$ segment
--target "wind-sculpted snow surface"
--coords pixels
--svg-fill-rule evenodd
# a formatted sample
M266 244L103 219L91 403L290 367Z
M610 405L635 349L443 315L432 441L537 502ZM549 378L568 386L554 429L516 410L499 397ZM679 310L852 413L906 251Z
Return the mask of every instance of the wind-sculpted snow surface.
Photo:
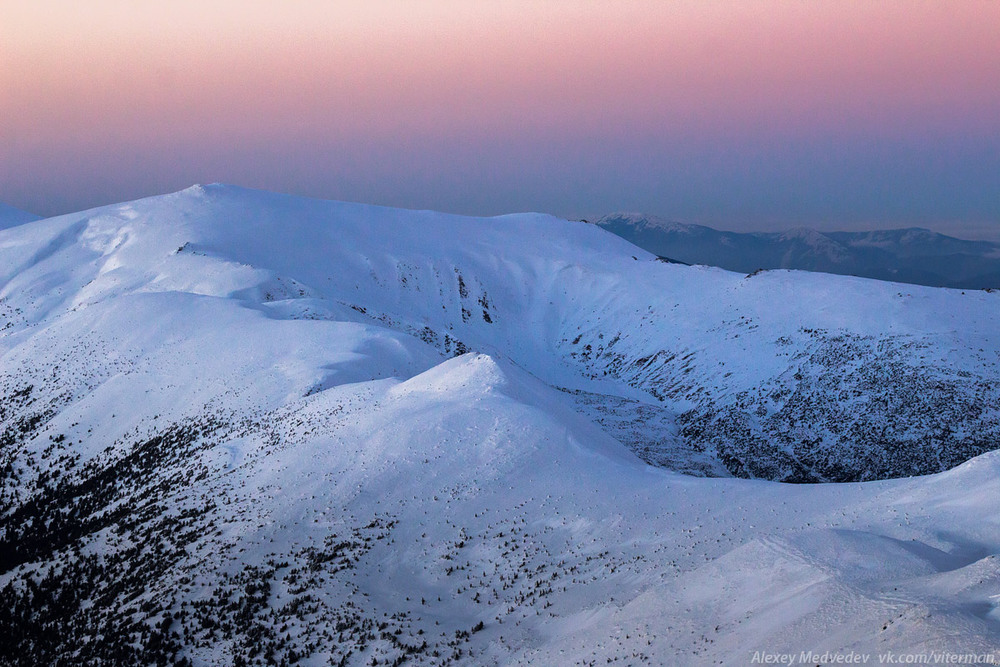
M747 664L755 651L990 652L1000 641L996 603L1000 461L997 455L997 296L776 271L752 277L667 264L592 226L536 215L480 219L293 198L223 186L211 186L18 226L0 233L0 664L638 664ZM765 481L692 477L674 472L798 481L866 480L930 473L934 476L850 484L786 485Z

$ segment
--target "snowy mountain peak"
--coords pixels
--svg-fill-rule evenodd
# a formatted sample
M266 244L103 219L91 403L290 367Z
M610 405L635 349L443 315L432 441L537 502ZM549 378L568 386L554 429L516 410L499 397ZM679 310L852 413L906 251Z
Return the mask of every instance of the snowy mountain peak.
M302 198L220 185L206 186L24 224L0 232L0 663L23 664L403 664L746 664L755 649L993 650L999 525L1000 347L998 296L794 271L747 274L665 263L601 228L534 214L476 218Z
M216 184L44 221L8 231L0 255L12 272L0 285L0 296L18 309L5 325L11 334L108 304L165 294L212 298L280 320L346 321L387 328L447 356L473 351L506 358L551 386L570 392L577 410L602 422L644 459L685 472L810 481L882 477L941 470L984 448L977 435L996 428L994 413L961 412L993 371L952 379L954 364L966 365L978 355L969 335L993 337L990 310L959 294L926 291L918 308L890 284L802 274L754 278L655 263L652 256L597 228L537 214L476 218L301 198ZM898 413L897 401L907 401L908 409L969 427L943 435L944 455L916 445L921 429L860 441L830 427L809 427L809 437L787 435L804 413L817 410L869 429ZM825 384L863 382L852 367L836 368L828 360L846 353L885 373L878 392L867 389L864 409L824 398ZM929 359L902 351L941 338L949 341L949 355ZM926 405L908 398L909 383L936 382ZM930 305L962 316L964 335L931 314ZM828 251L826 238L809 231L789 235L821 244L811 252ZM749 439L732 437L727 430L750 418ZM755 439L789 439L786 447L757 448ZM599 403L619 402L613 419ZM411 359L416 353L407 343L398 354ZM683 320L683 329L654 323ZM382 341L374 349L394 360ZM321 372L308 382L326 387ZM935 401L948 401L951 408L933 408Z

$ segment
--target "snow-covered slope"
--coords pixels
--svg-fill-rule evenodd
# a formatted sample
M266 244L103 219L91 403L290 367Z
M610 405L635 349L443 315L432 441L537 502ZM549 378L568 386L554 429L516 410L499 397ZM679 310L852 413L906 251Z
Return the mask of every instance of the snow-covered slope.
M533 214L480 219L294 198L221 185L25 224L0 235L0 662L118 664L164 659L206 664L512 663L743 664L755 650L989 651L998 640L996 601L1000 456L990 452L936 476L849 484L799 485L687 476L673 471L802 480L861 479L943 470L996 447L996 296L811 274L771 272L749 278L715 269L670 265L593 226Z
M40 219L39 216L21 210L10 206L0 201L0 230Z
M924 285L973 289L1000 288L1000 243L962 240L918 228L865 232L820 232L808 229L797 229L775 233L740 233L720 231L705 226L684 224L636 213L615 213L599 219L596 224L657 255L688 264L704 264L746 273L762 269L795 269L865 277Z

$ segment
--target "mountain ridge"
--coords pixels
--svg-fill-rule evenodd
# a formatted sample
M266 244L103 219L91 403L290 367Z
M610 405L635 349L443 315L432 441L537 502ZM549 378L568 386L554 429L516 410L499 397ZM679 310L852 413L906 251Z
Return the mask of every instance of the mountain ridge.
M684 224L638 213L615 213L602 217L594 223L658 255L689 264L705 264L746 273L756 270L793 269L855 276L898 282L962 289L1000 288L1000 244L986 241L969 241L955 238L918 227L864 232L823 232L808 228L799 228L778 232L726 232L699 225Z
M754 650L991 651L999 638L994 586L1000 579L1000 457L989 442L997 422L997 296L791 271L746 276L712 268L671 265L595 227L539 215L472 218L300 198L217 185L41 220L0 234L0 664L360 664L747 663ZM840 474L853 483L780 484L766 479L819 482Z
M41 219L42 217L13 207L0 201L0 229L11 227Z

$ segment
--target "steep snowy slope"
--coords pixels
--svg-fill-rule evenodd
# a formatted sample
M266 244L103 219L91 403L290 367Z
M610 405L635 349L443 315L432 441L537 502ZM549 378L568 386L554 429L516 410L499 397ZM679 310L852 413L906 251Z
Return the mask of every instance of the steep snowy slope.
M589 225L530 215L487 220L301 199L212 185L121 207L53 219L19 232L0 258L12 278L0 298L0 309L17 307L6 326L41 320L59 312L131 292L182 292L229 299L277 319L351 320L411 334L447 355L472 350L502 356L573 397L578 407L651 462L688 472L797 481L864 480L940 471L995 446L1000 420L996 359L997 293L935 290L827 276L770 272L750 277L709 269L666 265Z
M862 478L944 469L996 446L996 296L785 272L746 277L717 270L668 265L592 226L533 215L480 219L301 199L221 185L31 223L0 235L0 664L189 662L200 664L536 663L743 664L755 650L984 651L996 648L1000 457L991 452L936 476L865 483L790 486L762 481L696 478L648 465L631 453L680 470L784 479Z

